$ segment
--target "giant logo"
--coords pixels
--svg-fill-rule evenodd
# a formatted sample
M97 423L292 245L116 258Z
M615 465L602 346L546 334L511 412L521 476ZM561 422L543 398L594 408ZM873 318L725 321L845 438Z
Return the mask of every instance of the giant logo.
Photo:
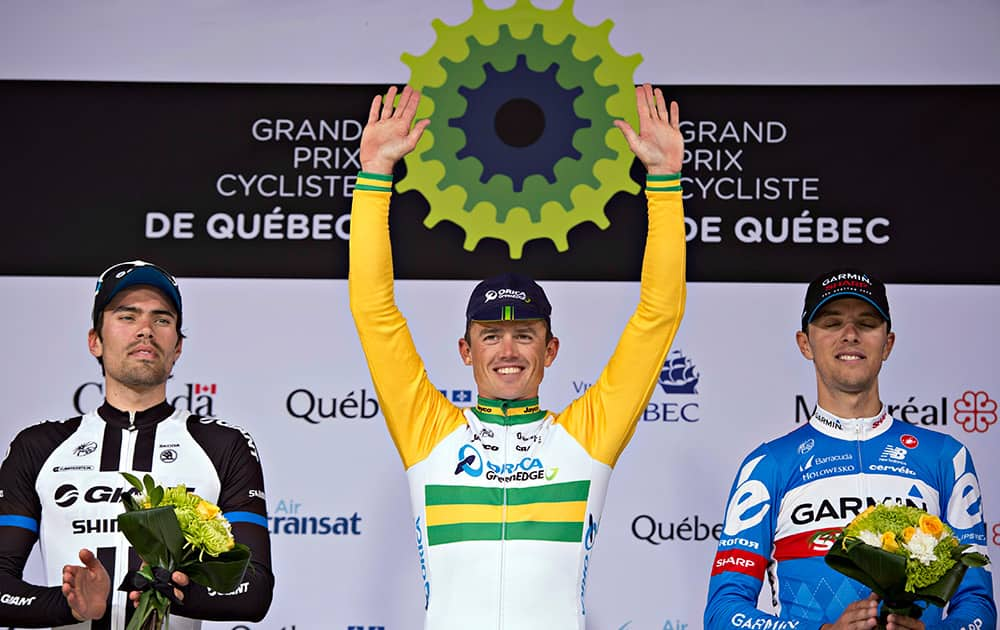
M82 492L82 498L84 502L93 504L100 503L119 503L123 494L134 494L138 491L131 487L112 487L99 485L90 487ZM81 491L73 484L63 484L56 489L53 496L53 500L59 507L68 508L75 504L81 497Z
M475 1L471 18L455 27L436 22L437 40L423 56L402 55L402 59L411 69L410 85L424 93L416 116L424 117L431 113L442 124L423 134L416 149L405 157L407 175L396 185L399 192L418 190L431 206L424 223L430 228L445 220L465 230L464 247L471 252L484 237L506 241L511 259L519 259L528 240L550 239L558 251L568 250L568 230L587 221L603 229L610 225L604 207L616 192L638 193L638 188L628 175L634 158L620 133L609 133L615 119L625 119L635 126L637 115L633 103L633 73L642 56L623 57L615 52L608 39L610 22L591 28L573 17L572 0L567 0L552 10L541 10L524 0L499 11Z

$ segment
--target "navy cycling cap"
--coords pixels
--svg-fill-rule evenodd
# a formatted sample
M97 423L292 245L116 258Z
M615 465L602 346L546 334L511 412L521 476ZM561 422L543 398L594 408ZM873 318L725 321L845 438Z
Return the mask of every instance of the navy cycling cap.
M867 273L856 269L844 268L830 271L819 276L810 283L807 290L801 320L803 332L807 329L809 323L814 319L821 307L832 301L843 298L857 298L865 301L872 305L887 323L887 327L891 326L888 302L884 283Z
M466 312L467 322L478 321L528 320L544 320L550 323L551 306L542 288L532 279L516 273L506 273L483 280L475 287L470 297Z
M174 305L177 315L177 330L181 329L181 298L177 282L173 275L157 265L141 260L135 260L116 264L108 268L97 280L92 317L96 329L99 314L111 301L117 293L126 288L139 285L146 285L151 286L163 292Z

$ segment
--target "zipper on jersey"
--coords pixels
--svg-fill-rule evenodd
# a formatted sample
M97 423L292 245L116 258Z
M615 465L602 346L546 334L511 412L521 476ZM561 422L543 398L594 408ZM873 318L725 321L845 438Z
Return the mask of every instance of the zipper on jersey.
M504 616L506 576L505 563L507 541L506 537L507 515L507 482L503 480L502 485L501 526L501 547L499 591L499 600L497 626L498 630L503 630L504 626L503 622ZM506 421L503 426L504 435L502 465L505 470L509 459L508 455L510 426ZM505 404L503 408L505 419L507 416L508 410Z
M866 438L865 426L865 422L859 422L855 429L855 442L857 450L858 464L858 486L859 496L863 502L861 508L862 512L866 508L868 493L867 488L868 484L862 457L863 445Z
M137 428L135 424L136 411L129 411L129 427L123 430L122 448L120 453L119 470L137 472L133 470L134 451L137 438ZM129 553L130 545L125 537L121 536L117 548L116 569L113 584L120 584L129 570ZM128 593L115 590L112 596L112 610L124 610L131 605L128 599ZM125 630L124 615L113 614L111 619L112 623L112 630Z

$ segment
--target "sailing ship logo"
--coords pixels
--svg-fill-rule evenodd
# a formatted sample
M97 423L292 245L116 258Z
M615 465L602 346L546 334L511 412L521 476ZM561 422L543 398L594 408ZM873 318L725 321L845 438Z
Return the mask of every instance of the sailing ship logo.
M663 366L658 382L666 394L698 394L696 387L700 378L700 374L691 360L683 354L682 350L676 349L669 352Z

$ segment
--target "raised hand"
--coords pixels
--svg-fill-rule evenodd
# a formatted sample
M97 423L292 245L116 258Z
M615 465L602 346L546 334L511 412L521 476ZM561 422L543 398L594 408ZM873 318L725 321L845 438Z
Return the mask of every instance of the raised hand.
M363 171L380 174L391 174L394 164L413 149L430 121L426 119L413 123L420 97L419 92L406 85L400 95L398 105L392 106L398 89L394 86L390 87L384 99L381 95L376 96L372 102L367 123L363 131L360 148L360 159Z
M679 105L674 101L670 102L669 115L662 91L657 87L654 91L648 83L636 87L636 97L639 122L639 133L635 132L631 126L623 120L617 120L613 123L622 131L632 151L645 166L649 174L658 175L679 173L683 160L683 140L679 127Z
M105 568L91 551L87 549L80 549L79 557L84 566L67 565L63 567L62 581L62 592L68 603L74 616L81 621L97 619L104 615L106 608L107 598L110 592L110 578Z

